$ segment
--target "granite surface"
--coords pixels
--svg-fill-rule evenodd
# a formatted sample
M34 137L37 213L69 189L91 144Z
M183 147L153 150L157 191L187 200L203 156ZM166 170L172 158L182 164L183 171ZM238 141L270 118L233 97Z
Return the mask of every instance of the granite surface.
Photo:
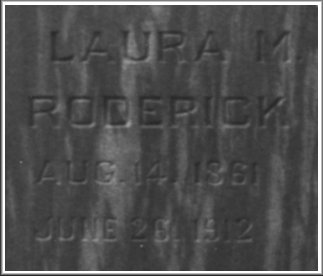
M6 194L6 270L88 271L189 270L201 271L286 270L317 270L317 142L318 68L317 7L313 6L7 6L5 26L5 60Z

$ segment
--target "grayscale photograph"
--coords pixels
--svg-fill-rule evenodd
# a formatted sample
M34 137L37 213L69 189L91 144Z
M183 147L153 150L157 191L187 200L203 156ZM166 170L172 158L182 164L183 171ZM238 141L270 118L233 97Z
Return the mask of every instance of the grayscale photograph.
M98 6L87 2L46 4L46 1L27 5L7 2L4 8L3 60L4 139L3 224L5 261L2 270L23 272L42 271L152 272L189 271L205 272L292 271L318 271L320 267L319 198L318 155L319 147L319 80L320 56L319 41L321 4L281 4L277 1L267 5L255 4L221 4L211 3L143 4L98 2Z

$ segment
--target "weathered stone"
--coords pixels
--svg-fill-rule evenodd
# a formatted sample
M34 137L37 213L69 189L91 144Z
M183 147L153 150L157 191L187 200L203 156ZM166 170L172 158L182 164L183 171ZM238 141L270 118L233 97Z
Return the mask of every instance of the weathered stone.
M317 6L6 6L6 269L13 270L246 270L317 270L317 43Z

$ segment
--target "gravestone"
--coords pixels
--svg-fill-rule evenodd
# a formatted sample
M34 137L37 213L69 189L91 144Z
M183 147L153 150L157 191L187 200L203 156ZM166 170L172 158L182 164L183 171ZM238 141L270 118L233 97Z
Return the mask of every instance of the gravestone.
M6 6L5 37L5 117L6 145L5 222L6 270L95 270L99 271L182 270L208 271L283 270L317 270L317 109L318 99L317 82L318 8L314 6Z

